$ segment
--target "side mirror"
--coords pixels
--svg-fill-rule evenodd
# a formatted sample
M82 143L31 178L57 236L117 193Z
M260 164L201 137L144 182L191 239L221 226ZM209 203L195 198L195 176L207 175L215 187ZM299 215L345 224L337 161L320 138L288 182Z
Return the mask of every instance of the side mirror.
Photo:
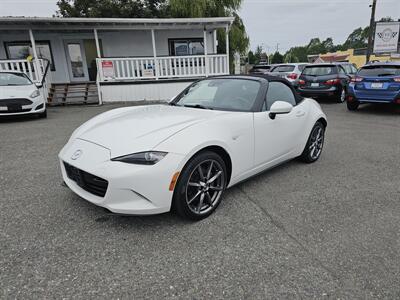
M35 85L37 88L42 88L43 86L40 82L36 82Z
M290 103L283 101L275 101L272 105L270 109L269 116L271 119L275 119L276 115L279 114L287 114L291 112L293 108L293 107Z

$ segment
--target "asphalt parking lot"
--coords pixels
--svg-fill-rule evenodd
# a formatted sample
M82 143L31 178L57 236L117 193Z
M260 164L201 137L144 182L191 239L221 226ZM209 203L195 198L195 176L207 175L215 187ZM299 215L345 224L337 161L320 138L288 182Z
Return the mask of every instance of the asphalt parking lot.
M194 223L184 221L172 214L144 217L124 217L112 215L81 199L61 184L57 154L77 126L98 113L117 107L113 105L98 107L61 107L49 109L48 119L8 119L0 121L0 298L38 299L53 298L189 298L193 299L214 298L239 298L254 299L277 298L400 298L400 108L369 105L354 113L348 112L344 104L324 102L322 106L328 117L328 125L325 148L319 162L309 165L294 160L230 189L215 214L203 221Z

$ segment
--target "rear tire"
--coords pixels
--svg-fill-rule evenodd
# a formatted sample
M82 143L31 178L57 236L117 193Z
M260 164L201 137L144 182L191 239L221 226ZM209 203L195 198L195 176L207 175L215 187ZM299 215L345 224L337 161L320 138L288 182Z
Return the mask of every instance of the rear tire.
M347 102L347 107L349 111L353 111L357 110L359 106L359 102L357 101L353 101L351 102Z
M312 163L318 160L321 154L323 147L324 143L325 131L325 127L319 120L314 126L311 132L306 145L303 151L303 152L299 158L304 162L307 163Z
M341 103L345 102L346 95L346 91L344 87L342 87L340 91L340 93L338 93L335 97L337 103Z
M174 192L172 204L172 208L183 218L197 221L205 218L212 214L221 202L222 196L227 184L227 173L225 164L222 158L216 153L209 151L205 151L199 153L189 160L181 172L176 186Z

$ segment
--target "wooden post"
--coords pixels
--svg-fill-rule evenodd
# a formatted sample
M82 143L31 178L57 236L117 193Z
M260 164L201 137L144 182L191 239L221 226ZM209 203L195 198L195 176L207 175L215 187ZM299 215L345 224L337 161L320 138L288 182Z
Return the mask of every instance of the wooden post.
M206 28L204 28L203 35L204 50L205 64L205 76L208 77L209 73L209 65L208 58L207 53L208 55L207 46L207 33Z
M226 42L226 57L227 69L227 73L230 74L230 70L229 55L229 26L226 26L225 30Z
M158 80L159 73L158 70L157 53L156 52L155 35L154 29L151 29L152 43L153 50L154 64L156 80Z
M97 57L100 58L101 58L101 51L99 42L97 29L94 29L95 45L96 43Z
M40 65L38 59L39 59L37 53L36 49L36 45L32 30L30 29L29 28L30 43L31 41L32 50L34 58L35 64L35 65L36 81L41 81L41 79L42 73L41 75Z
M217 54L217 31L218 30L214 29L213 34L214 54Z

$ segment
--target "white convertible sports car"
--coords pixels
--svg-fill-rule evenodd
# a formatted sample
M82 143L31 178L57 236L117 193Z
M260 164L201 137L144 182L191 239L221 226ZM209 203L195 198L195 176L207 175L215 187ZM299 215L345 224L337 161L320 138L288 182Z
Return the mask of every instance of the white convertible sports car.
M167 105L152 105L118 108L101 114L88 121L74 131L71 137L59 154L63 178L68 187L81 197L116 214L142 215L162 213L173 209L186 218L198 220L210 215L220 203L225 189L278 164L297 157L308 163L316 161L321 154L327 120L318 103L311 99L301 98L287 81L276 77L260 76L220 76L201 80L192 84L176 97Z

